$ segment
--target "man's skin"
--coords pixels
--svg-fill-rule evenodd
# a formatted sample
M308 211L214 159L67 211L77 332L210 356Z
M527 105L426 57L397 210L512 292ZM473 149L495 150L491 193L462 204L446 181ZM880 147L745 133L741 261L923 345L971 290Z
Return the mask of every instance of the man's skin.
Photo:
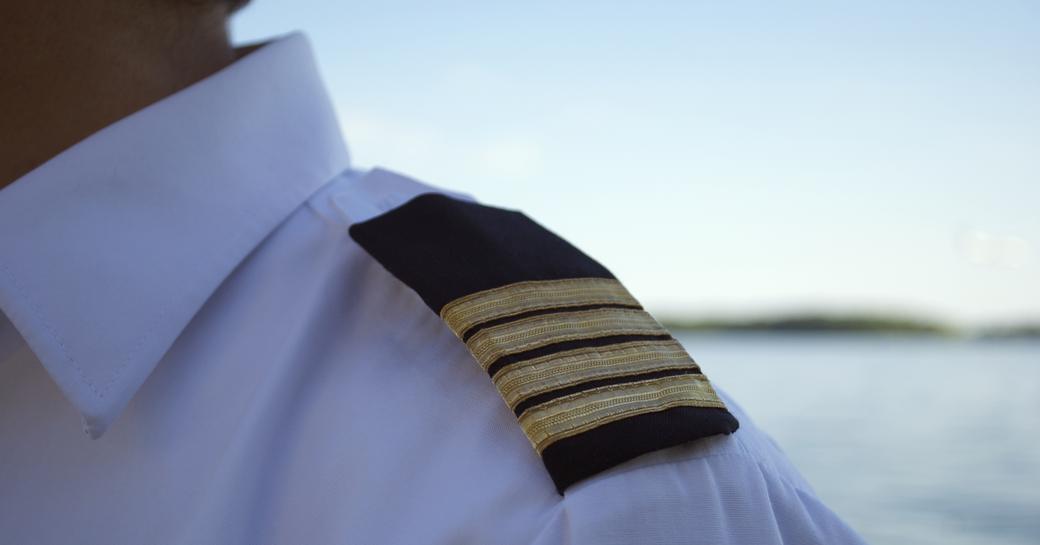
M236 50L231 46L226 26L233 2L221 0L0 0L0 189L92 133L225 67L252 48Z

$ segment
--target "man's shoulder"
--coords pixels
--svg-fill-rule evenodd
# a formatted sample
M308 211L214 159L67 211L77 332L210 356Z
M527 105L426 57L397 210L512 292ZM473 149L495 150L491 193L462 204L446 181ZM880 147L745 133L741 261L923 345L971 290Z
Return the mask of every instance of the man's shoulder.
M508 497L549 513L567 510L574 540L606 542L640 528L670 528L687 537L701 532L707 542L725 543L735 526L769 544L775 530L840 524L839 520L813 501L812 491L768 437L757 429L734 401L714 387L682 346L642 308L637 299L604 266L520 211L484 205L469 197L386 170L347 171L310 197L310 211L301 220L325 237L324 243L346 249L330 262L337 268L321 291L334 301L333 319L319 322L339 331L321 355L331 367L319 389L337 423L329 424L349 436L365 436L373 456L350 452L359 467L414 474L409 489L454 490L454 499L439 507L446 511ZM720 523L715 534L701 527L706 518ZM550 500L552 486L566 497ZM787 511L773 524L770 512ZM376 421L394 425L371 427Z

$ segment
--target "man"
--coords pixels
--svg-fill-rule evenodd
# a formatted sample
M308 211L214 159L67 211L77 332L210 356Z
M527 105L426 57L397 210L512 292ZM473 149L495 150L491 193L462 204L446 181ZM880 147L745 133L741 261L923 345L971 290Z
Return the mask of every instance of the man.
M387 171L352 169L304 36L295 33L246 50L230 47L224 25L235 5L218 2L95 0L2 3L3 84L0 88L4 141L0 169L0 534L2 543L193 544L326 543L622 544L860 543L859 538L822 504L780 451L725 394L714 389L694 362L603 267L520 213L492 208Z

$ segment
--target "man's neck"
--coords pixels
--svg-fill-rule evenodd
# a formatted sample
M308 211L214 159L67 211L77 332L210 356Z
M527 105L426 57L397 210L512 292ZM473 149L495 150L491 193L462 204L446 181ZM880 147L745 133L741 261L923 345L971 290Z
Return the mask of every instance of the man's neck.
M218 3L206 2L193 3L159 0L109 0L79 1L43 0L36 2L5 2L0 11L0 190L65 149L102 128L209 75L234 61L237 54L228 41L224 13Z

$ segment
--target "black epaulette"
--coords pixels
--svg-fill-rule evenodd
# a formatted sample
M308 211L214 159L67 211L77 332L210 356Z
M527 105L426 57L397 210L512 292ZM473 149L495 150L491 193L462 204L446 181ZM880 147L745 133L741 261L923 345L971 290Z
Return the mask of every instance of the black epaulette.
M640 455L701 438L734 432L739 426L696 363L679 344L603 266L520 212L497 208L429 192L349 227L352 238L398 279L415 291L464 343L489 376L519 422L561 494L571 484Z

